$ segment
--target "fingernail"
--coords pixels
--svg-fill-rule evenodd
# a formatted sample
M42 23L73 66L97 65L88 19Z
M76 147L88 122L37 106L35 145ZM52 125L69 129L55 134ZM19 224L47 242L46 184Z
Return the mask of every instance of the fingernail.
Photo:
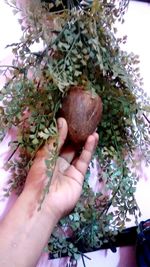
M58 129L61 129L63 125L63 121L60 119L59 118L57 122L58 126Z

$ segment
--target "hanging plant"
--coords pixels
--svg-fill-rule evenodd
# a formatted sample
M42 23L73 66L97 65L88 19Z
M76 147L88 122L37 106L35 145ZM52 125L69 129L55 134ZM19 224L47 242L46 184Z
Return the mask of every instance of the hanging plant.
M19 194L22 189L28 172L37 151L49 138L57 135L56 119L60 111L63 102L70 93L70 87L77 88L83 88L90 94L95 94L102 99L103 107L102 119L97 128L100 137L100 141L94 157L99 163L100 173L98 179L104 183L103 192L94 193L88 182L90 172L90 168L85 180L81 197L76 207L70 215L60 221L48 243L47 249L55 258L65 254L76 257L82 247L85 251L90 251L113 239L115 235L125 227L125 223L130 220L130 215L134 215L136 223L140 213L134 195L138 178L134 171L134 156L136 149L140 149L148 164L150 162L149 147L149 121L147 117L149 110L149 101L142 88L142 80L139 73L139 57L121 50L120 45L126 41L126 37L116 38L115 21L123 22L123 16L128 5L128 0L117 1L113 0L107 1L89 0L80 2L68 1L67 7L64 1L48 1L29 2L23 10L14 0L5 1L14 8L14 13L20 12L22 16L20 22L23 34L19 43L11 44L14 59L11 66L1 66L1 72L6 78L6 83L0 92L0 99L2 103L0 110L0 141L4 138L8 130L14 126L17 128L17 138L9 144L13 150L13 157L7 162L7 168L13 172L6 195L14 191ZM57 151L53 151L49 156L47 168L51 170L57 157ZM60 228L70 228L74 235L67 238L65 234L60 235ZM33 52L32 45L43 41L43 50L39 52ZM51 171L47 172L49 179L43 198L47 192L51 178ZM15 152L19 150L19 156L15 157ZM79 121L78 116L73 124ZM99 115L95 128L100 119ZM70 127L72 122L68 121Z

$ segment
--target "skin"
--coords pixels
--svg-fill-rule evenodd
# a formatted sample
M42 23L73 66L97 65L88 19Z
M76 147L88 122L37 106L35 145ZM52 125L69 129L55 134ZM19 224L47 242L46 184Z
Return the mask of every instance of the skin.
M11 267L31 267L35 266L55 226L60 219L71 211L75 206L81 194L85 174L98 141L98 134L94 133L89 136L79 157L76 157L75 150L71 147L64 145L67 135L68 129L66 121L62 118L58 118L59 142L59 156L53 174L49 192L46 196L40 210L38 212L39 202L47 178L46 175L46 171L45 160L47 157L48 150L53 148L55 140L50 140L49 144L45 144L38 152L31 168L28 174L25 186L23 191L8 214L1 223L0 228L0 266Z

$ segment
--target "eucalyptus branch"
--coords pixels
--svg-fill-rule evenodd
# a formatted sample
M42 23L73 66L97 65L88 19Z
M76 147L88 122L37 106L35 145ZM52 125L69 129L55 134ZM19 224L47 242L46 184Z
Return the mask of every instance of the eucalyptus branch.
M80 35L79 33L78 33L75 38L71 45L69 50L65 58L64 57L64 62L63 66L64 64L63 68L59 73L59 75L64 71L66 66L66 62L69 57L69 56L71 53L74 47L74 46L78 39ZM58 71L59 69L58 68L61 63L59 61L58 63L54 69L53 71L55 72L57 68Z
M106 206L102 212L100 214L100 219L101 217L104 213L107 214L107 213L113 202L113 201L115 198L120 188L122 181L124 177L124 175L122 172L122 177L120 178L119 183L117 186L117 188L113 194L112 198L109 200Z
M115 198L120 188L122 181L124 177L124 168L123 159L121 159L121 155L119 151L119 147L118 147L116 135L115 131L113 131L113 128L111 124L111 129L113 132L113 134L115 138L114 138L116 149L118 156L119 160L120 159L122 167L122 176L119 180L119 182L117 186L117 188L113 194L112 198L109 200L104 210L100 213L100 218L104 213L107 214L107 213L113 202L113 201Z
M99 61L99 65L100 69L103 69L103 61L100 49L99 40L98 34L97 31L97 24L95 19L93 17L94 25L94 29L97 41L97 52L100 60L97 61Z
M51 184L51 180L53 175L56 164L56 163L58 156L59 155L56 155L54 164L53 165L50 169L49 168L47 172L48 180L48 181L45 187L45 191L44 189L43 194L40 200L39 205L38 212L41 208L41 207L47 193L48 195L49 191L49 188Z
M41 141L35 150L33 154L32 154L30 159L27 163L26 167L29 168L37 153L44 143L44 142L42 139Z
M67 21L62 29L57 36L53 42L47 45L47 46L42 52L38 52L34 53L36 52L31 53L37 57L37 63L40 64L45 56L49 54L47 53L51 51L53 52L52 46L56 44L58 41L59 43L59 41L61 37L68 25L68 23ZM52 32L54 32L53 30Z
M64 64L65 66L66 62L72 51L80 35L80 33L78 33L75 38L72 44L71 45L69 50L64 60Z

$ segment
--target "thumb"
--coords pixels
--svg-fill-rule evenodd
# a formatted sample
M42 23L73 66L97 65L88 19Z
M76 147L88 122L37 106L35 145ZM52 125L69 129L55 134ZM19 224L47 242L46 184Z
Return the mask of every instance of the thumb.
M64 144L67 137L68 131L68 126L66 120L64 118L60 118L57 120L58 134L59 134L58 141L58 151L60 151Z
M58 134L59 134L58 139L58 154L64 144L68 133L68 128L66 120L64 118L60 118L57 120ZM47 154L49 150L53 149L54 145L56 141L56 138L51 139L51 137L46 144L45 142L45 144L41 149L40 148L36 154L37 159L38 158L45 157Z

